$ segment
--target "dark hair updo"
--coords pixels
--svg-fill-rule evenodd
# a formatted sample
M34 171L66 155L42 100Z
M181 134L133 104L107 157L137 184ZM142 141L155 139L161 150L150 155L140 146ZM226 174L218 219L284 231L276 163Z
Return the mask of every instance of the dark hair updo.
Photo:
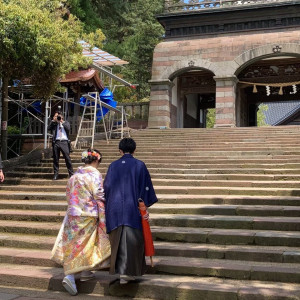
M83 163L84 162L86 164L90 164L94 161L99 160L99 164L100 163L102 159L102 155L98 150L89 148L83 152L81 158Z

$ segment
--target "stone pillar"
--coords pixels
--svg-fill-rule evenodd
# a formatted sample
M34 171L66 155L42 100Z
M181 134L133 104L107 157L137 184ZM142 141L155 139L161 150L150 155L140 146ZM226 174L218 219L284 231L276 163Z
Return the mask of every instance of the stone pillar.
M215 127L236 127L236 88L237 80L236 76L229 76L227 77L214 77L216 84L216 120Z
M150 102L149 111L148 128L156 128L165 127L169 128L171 123L171 105L172 87L175 85L168 79L163 80L155 81L150 80L151 87Z

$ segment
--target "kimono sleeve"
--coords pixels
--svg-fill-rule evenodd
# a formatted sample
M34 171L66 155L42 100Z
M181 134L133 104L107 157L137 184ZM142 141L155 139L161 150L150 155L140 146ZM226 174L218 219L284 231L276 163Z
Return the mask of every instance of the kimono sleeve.
M106 202L105 201L104 195L103 182L102 177L100 173L99 175L94 177L94 179L92 183L93 196L96 201Z
M141 168L140 177L140 194L139 192L140 197L144 202L147 207L151 206L152 205L158 201L154 190L150 175L148 170L145 164L143 163Z

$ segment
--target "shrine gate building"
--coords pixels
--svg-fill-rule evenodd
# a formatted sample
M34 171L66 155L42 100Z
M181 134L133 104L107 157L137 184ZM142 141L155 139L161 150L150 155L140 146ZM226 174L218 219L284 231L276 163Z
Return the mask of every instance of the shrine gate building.
M158 21L165 27L165 36L163 41L157 45L154 51L151 83L151 91L148 128L166 128L205 127L206 111L211 108L215 108L216 116L215 127L233 127L256 126L256 112L260 103L279 101L300 100L300 0L253 0L249 1L243 0L194 0L190 1L165 1L165 12L157 17Z

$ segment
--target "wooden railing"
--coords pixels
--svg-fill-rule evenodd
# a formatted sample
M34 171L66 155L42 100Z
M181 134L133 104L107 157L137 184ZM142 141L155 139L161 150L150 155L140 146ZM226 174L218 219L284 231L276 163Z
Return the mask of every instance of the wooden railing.
M246 5L252 5L283 2L288 2L291 0L165 0L165 12L188 11L207 9L219 8Z

